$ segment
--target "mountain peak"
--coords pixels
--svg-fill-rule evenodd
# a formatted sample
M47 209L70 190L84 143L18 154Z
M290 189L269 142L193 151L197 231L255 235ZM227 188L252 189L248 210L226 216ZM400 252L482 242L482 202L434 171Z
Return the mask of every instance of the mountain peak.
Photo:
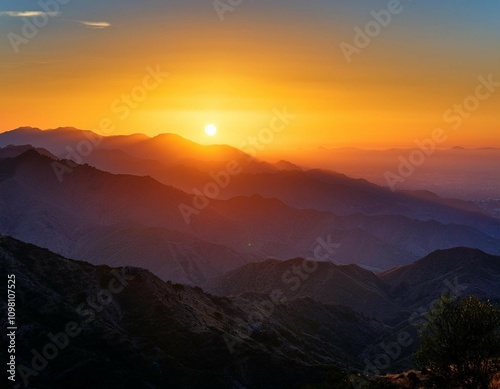
M40 132L43 131L39 128L28 126L23 126L15 129L9 130L11 131L6 131L5 133L19 132L34 133Z
M0 147L0 158L13 158L17 157L26 152L30 151L34 151L41 155L48 157L55 160L58 159L57 157L44 148L36 148L30 145L21 145L17 146L13 145L9 145L3 148Z
M274 166L280 170L302 170L300 167L288 161L284 160L281 160L274 164Z
M68 126L62 126L53 129L49 129L45 131L67 132L84 131L88 131L86 130L82 130L74 127Z
M445 262L461 260L469 261L474 260L490 257L492 256L479 249L467 247L455 247L453 248L436 250L426 256L416 263L421 262L429 262L436 261Z

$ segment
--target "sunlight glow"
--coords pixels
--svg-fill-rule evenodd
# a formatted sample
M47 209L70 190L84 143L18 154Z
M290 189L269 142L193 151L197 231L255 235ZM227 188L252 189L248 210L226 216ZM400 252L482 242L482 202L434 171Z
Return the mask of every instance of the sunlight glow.
M215 125L211 124L210 124L205 127L205 133L210 136L214 136L217 132L217 129Z

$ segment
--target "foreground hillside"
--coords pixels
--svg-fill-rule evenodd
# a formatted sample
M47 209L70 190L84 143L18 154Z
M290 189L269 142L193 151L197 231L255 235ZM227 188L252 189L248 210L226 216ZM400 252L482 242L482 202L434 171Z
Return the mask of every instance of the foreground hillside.
M457 249L434 253L410 266L399 268L377 276L356 266L338 266L326 263L316 263L319 277L303 283L294 292L278 277L272 282L277 270L293 270L299 259L283 262L271 261L247 265L233 272L217 285L232 296L219 297L206 293L202 289L162 281L149 271L131 267L114 268L70 260L44 249L4 236L0 236L0 273L16 275L17 330L17 373L19 382L27 381L30 388L217 388L322 388L323 383L345 378L355 387L378 388L397 383L396 388L418 388L417 383L427 379L424 373L383 374L407 370L415 365L413 356L418 342L416 327L430 307L429 300L446 291L446 281L450 276L459 293L473 292L500 301L497 282L500 266L500 259L472 249ZM393 324L389 325L355 310L388 313L387 304L392 305ZM236 276L246 290L229 293L228 287ZM57 345L55 357L46 349ZM383 354L389 362L380 367ZM0 304L6 306L6 296L1 296ZM408 295L410 281L415 295ZM267 272L255 272L262 266Z
M18 379L28 378L31 388L168 388L298 388L306 382L321 381L327 370L338 365L362 368L362 362L356 356L385 332L380 323L368 319L347 308L318 303L310 299L284 300L274 305L272 312L261 324L248 318L264 310L257 295L233 299L221 298L204 293L201 289L163 282L148 271L135 268L113 268L69 260L43 249L3 236L0 240L0 269L2 274L15 274L17 287L18 342L17 349ZM45 346L58 338L63 344L64 330L70 334L67 346L58 349L56 358L48 361L46 367L30 376L27 369L33 369L33 351L44 354ZM27 368L21 373L18 365Z

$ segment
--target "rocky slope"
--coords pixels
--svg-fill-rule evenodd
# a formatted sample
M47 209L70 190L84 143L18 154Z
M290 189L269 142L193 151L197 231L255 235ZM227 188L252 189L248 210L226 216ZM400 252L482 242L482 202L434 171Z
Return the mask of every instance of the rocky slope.
M136 268L110 268L67 259L45 250L2 235L0 239L0 273L16 275L17 348L18 380L28 379L30 388L155 388L160 387L185 388L298 388L305 382L321 381L326 369L341 364L362 369L362 361L358 355L386 330L378 323L368 319L347 308L318 303L310 299L285 300L280 298L260 320L258 313L267 310L261 302L269 297L248 294L234 299L215 297L199 289L162 281L149 271ZM61 345L40 370L38 374L30 376L27 369L34 369L33 358L38 352L45 356L48 343ZM4 307L6 296L2 295L0 302ZM26 367L22 373L19 365Z

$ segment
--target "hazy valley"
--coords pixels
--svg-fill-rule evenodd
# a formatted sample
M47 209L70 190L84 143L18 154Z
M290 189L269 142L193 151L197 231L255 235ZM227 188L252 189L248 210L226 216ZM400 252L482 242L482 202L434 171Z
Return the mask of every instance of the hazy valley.
M228 146L201 146L169 134L153 138L138 136L100 137L96 134L68 128L46 131L24 128L0 134L0 253L3 272L16 273L20 288L17 303L23 307L20 317L20 364L32 370L35 350L42 349L55 331L64 330L64 323L78 323L78 332L60 352L64 356L51 361L36 375L25 369L21 375L38 387L107 387L114 385L126 387L300 388L321 383L331 371L348 371L352 382L367 382L381 375L414 368L419 329L433 303L447 292L457 296L473 295L499 303L500 299L500 221L473 202L440 197L430 192L396 191L328 170L310 169L285 161L274 163L258 160ZM106 364L106 379L93 380L86 373L90 368L98 372ZM87 155L76 154L84 142L92 145ZM118 280L124 288L110 292ZM114 367L109 375L110 360Z

